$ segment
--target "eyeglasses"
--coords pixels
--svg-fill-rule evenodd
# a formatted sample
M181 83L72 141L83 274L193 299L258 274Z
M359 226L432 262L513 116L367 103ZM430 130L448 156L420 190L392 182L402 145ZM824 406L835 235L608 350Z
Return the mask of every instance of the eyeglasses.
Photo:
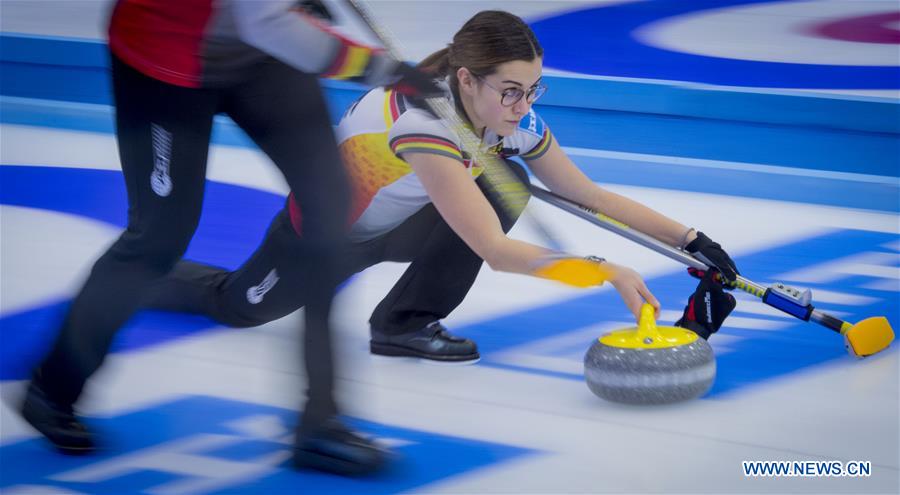
M508 88L501 90L488 83L484 76L472 74L490 88L501 95L501 105L507 107L513 106L525 97L527 103L532 104L546 92L547 87L538 83L528 89L527 91L520 88Z

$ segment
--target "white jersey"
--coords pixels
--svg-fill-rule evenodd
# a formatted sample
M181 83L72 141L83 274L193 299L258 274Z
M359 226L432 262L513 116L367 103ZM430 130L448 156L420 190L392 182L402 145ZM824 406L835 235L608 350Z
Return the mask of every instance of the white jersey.
M349 173L353 193L351 241L361 242L383 235L399 225L431 201L420 181L410 166L403 159L403 154L412 152L436 154L454 159L471 172L473 179L480 175L482 168L462 151L459 136L441 121L425 110L411 106L404 96L383 88L376 88L367 93L349 108L339 124L337 132L340 149ZM539 116L532 109L521 121L514 134L500 137L488 129L482 141L489 152L504 158L518 156L526 160L536 159L544 154L552 141L552 134ZM451 92L447 89L447 97L453 105Z

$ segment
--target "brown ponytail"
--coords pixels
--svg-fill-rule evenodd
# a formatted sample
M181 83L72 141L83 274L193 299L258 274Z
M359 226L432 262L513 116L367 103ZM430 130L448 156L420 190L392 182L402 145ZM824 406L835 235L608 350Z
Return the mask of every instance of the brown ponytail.
M517 16L503 11L482 11L473 16L454 36L452 44L430 55L418 64L419 68L436 76L449 76L451 89L458 93L457 69L464 67L476 74L484 76L494 73L499 65L515 60L530 61L543 56L543 50L529 26Z
M421 70L427 73L437 76L445 76L449 69L449 57L450 45L433 53L421 61L417 66Z

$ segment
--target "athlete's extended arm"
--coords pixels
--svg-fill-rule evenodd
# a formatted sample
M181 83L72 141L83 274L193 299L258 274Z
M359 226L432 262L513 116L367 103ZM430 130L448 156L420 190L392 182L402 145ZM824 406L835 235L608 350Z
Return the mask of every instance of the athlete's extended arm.
M573 256L557 253L529 243L509 238L504 234L497 214L462 164L455 160L438 155L419 153L407 153L402 156L413 168L440 214L467 245L494 270L526 274L554 279L573 285L599 285L605 279L611 282L636 318L645 299L658 309L659 304L638 274L629 268L610 263L602 263L599 269L595 263ZM598 275L593 283L584 283L593 279L595 269Z
M635 229L651 236L674 247L683 248L719 269L726 278L731 279L739 273L732 259L719 245L704 235L640 203L600 187L588 178L571 160L554 140L546 153L539 158L528 161L529 167L540 180L549 187L551 191L620 221Z
M640 203L602 188L589 179L571 160L555 140L546 153L539 158L528 162L529 167L540 180L552 191L577 203L584 205L627 224L633 228L675 247L681 247L686 243L684 237L687 227ZM687 243L697 236L691 231Z
M402 82L403 94L420 97L435 96L442 94L429 77L421 73L408 64L395 60L382 51L347 38L332 30L327 23L297 7L295 0L231 0L232 14L238 34L243 41L304 72L339 79L352 79L370 86L381 86Z

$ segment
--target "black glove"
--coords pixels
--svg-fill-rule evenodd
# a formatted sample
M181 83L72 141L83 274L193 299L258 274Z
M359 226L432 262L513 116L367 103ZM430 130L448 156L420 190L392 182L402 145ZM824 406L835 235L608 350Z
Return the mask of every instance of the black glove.
M735 263L719 244L713 241L702 232L697 232L697 238L686 245L684 249L695 257L709 266L718 270L727 281L734 281L740 273L737 269Z
M303 0L296 3L296 8L305 12L313 16L326 21L333 22L335 18L321 0Z
M730 294L726 292L720 283L715 281L715 271L712 270L705 272L696 272L703 275L695 291L689 298L682 317L674 325L691 330L698 334L701 338L707 339L720 328L725 320L736 306L735 298Z
M714 274L714 281L721 284L725 290L730 291L734 290L735 287L726 282L722 278L721 273L719 273L717 269L710 269ZM707 272L708 271L696 269L692 267L688 267L687 272L694 278L699 280L703 279Z
M433 76L426 73L407 63L398 61L381 52L376 52L371 55L370 60L361 78L361 82L370 86L389 86L399 93L414 98L424 98L439 97L445 95L444 91L433 78Z

